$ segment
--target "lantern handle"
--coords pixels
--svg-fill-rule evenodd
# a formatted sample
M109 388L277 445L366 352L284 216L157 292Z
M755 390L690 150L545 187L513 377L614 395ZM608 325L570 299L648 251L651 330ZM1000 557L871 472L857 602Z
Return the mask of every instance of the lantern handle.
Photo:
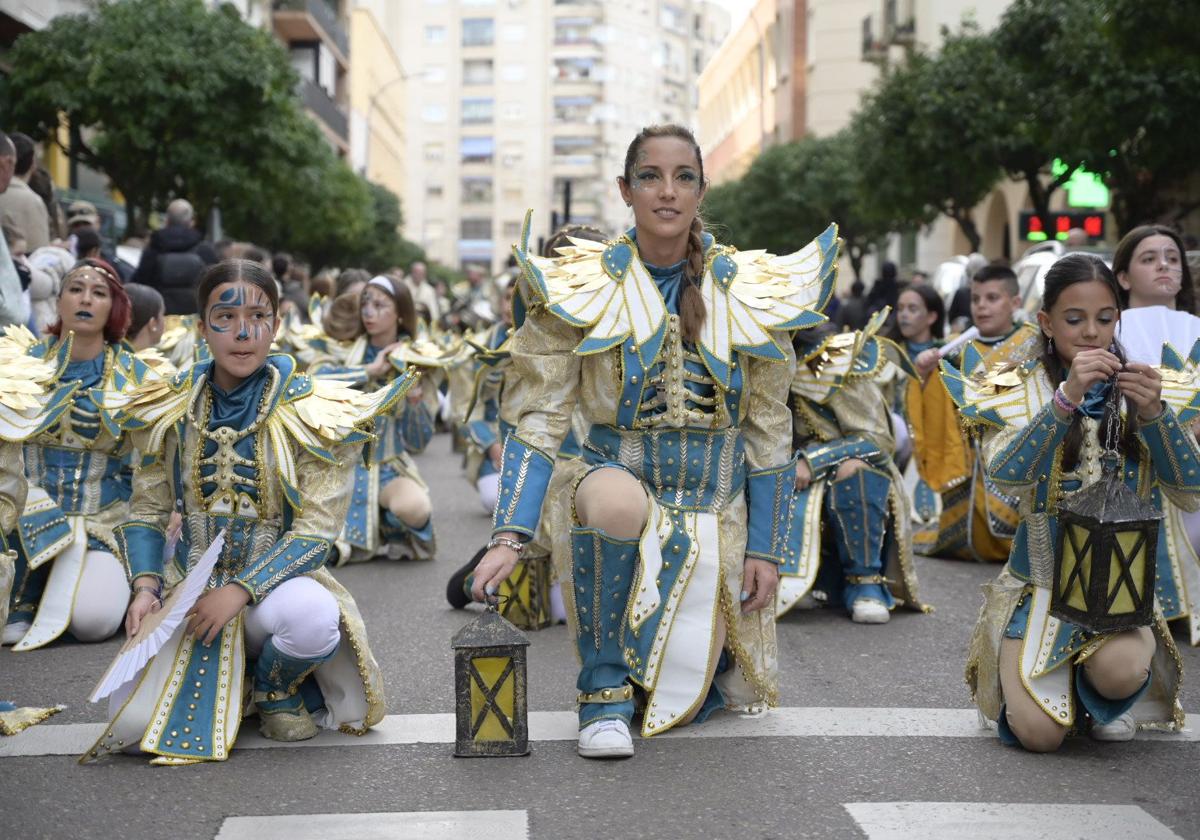
M499 607L502 601L508 601L510 596L498 593L491 595L485 595L485 599L484 604L485 608L485 612L499 612Z
M1111 418L1106 431L1101 458L1103 475L1110 476L1116 474L1120 463L1119 443L1124 431L1124 418L1121 412L1121 397L1117 378L1115 374L1108 380L1109 390L1106 401L1106 408ZM1101 420L1103 424L1103 415Z

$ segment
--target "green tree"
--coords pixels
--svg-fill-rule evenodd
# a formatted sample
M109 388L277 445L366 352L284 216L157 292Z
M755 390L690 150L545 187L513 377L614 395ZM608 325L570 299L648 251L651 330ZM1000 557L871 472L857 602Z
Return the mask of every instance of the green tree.
M854 160L880 216L892 219L896 229L911 228L932 222L938 214L945 214L957 224L974 251L980 248L981 236L972 217L972 209L985 197L1001 172L981 141L984 130L976 118L991 104L985 88L962 76L958 65L915 52L907 62L884 75L867 95L852 122Z
M72 142L64 150L74 159L105 173L128 202L134 229L144 228L149 213L176 196L188 196L202 214L219 198L226 210L254 195L261 173L304 167L310 148L294 141L302 116L294 91L296 80L285 51L267 32L245 24L231 7L223 5L211 12L201 0L126 0L99 3L87 14L56 17L45 29L19 37L8 57L13 70L3 84L0 99L8 123L55 140L61 116L71 127Z
M827 138L810 137L770 148L757 158L740 181L710 189L704 203L705 218L728 231L728 240L741 248L765 248L778 254L794 251L832 222L836 223L856 278L860 277L862 261L873 245L890 231L892 220L880 214L855 165L853 136L848 130Z

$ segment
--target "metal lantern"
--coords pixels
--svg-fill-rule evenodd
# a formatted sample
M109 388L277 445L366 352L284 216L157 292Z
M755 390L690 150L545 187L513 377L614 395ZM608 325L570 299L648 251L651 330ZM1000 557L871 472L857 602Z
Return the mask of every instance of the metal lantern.
M551 560L549 556L523 558L518 561L511 575L499 585L501 600L500 613L517 627L526 630L538 630L549 626L552 622L550 607L551 573Z
M1158 536L1162 512L1132 492L1121 478L1120 459L1116 450L1117 422L1110 422L1100 481L1060 502L1058 509L1058 533L1050 611L1055 617L1095 632L1111 632L1149 625L1153 622ZM1115 408L1117 388L1113 385L1109 405Z
M460 630L452 639L455 657L456 733L455 756L462 757L520 756L529 754L528 731L526 649L530 643L527 638L490 605L483 614Z

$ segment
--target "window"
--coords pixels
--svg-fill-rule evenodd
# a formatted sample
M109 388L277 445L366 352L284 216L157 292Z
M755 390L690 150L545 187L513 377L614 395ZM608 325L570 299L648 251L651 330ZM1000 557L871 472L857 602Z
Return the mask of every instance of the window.
M493 181L491 177L464 177L461 181L461 199L463 203L480 203L491 202L493 197Z
M559 122L581 122L590 121L596 101L596 96L557 96L553 98L554 119Z
M501 149L501 165L506 169L511 170L521 166L523 159L523 149L522 144L514 142L505 142Z
M493 64L493 59L468 59L463 61L463 76L462 80L464 85L485 85L492 84L494 79Z
M490 137L463 137L460 142L460 156L462 164L492 164L494 157L494 139Z
M555 19L554 23L555 29L555 44L581 44L594 43L591 30L596 21L589 17L564 17Z
M444 44L446 40L446 27L439 25L425 26L425 43L429 45L437 45Z
M554 59L555 78L559 81L566 82L573 82L588 81L597 78L598 62L595 58L578 57Z
M426 142L423 147L423 153L424 161L428 163L440 163L444 161L444 147L442 143L438 142Z
M527 73L525 65L519 64L508 64L503 67L501 71L501 77L504 82L522 82L526 80Z
M660 7L660 24L665 28L681 34L686 34L687 30L686 22L687 18L685 11L682 8L664 3Z
M505 240L516 240L521 234L522 223L518 221L507 221L503 223L502 235Z
M445 122L447 117L445 105L437 104L429 104L422 107L422 121L429 123L440 123Z
M462 46L491 46L494 42L494 20L490 18L465 18L462 22Z
M424 224L423 231L423 239L426 244L440 240L445 235L445 224L443 220L439 219L427 219Z
M420 78L422 81L430 83L444 83L446 80L446 68L442 65L428 65L421 71Z
M490 96L485 98L467 98L462 100L462 114L461 121L464 125L492 123L493 119L494 101Z
M438 199L443 197L444 193L444 188L442 184L428 183L430 184L426 184L425 192L428 199Z
M599 151L599 147L596 139L591 137L564 136L554 138L553 146L554 158L554 163L566 165L589 165L596 161Z
M460 221L460 239L469 240L491 240L491 220L487 218L465 218Z
M504 104L502 108L502 116L505 121L517 121L523 119L523 107L521 103L517 102L510 102Z
M507 185L503 191L503 197L505 202L511 204L522 204L524 196L524 189L519 185Z
M318 45L315 43L292 46L289 52L290 62L293 68L302 79L316 83L318 71Z

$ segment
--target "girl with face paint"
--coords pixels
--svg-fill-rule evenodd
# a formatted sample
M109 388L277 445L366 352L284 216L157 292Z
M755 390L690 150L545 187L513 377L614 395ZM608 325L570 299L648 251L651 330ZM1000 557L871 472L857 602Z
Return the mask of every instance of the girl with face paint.
M3 643L21 652L43 647L69 631L78 641L99 642L118 631L129 595L113 529L127 518L131 475L129 438L96 401L98 391L114 387L117 377L135 362L122 341L129 322L131 306L115 271L105 261L88 259L79 263L63 277L57 304L58 318L46 338L28 349L31 357L52 362L57 372L52 386L76 385L70 407L54 426L26 442L23 461L31 489L21 517L22 544Z
M87 758L122 749L155 754L154 763L177 764L226 759L243 714L258 713L260 733L274 740L293 741L314 737L321 727L362 731L380 720L384 711L380 679L354 599L325 570L350 502L347 490L376 413L401 400L416 377L402 375L369 401L337 383L319 382L299 372L292 357L269 353L278 317L277 287L271 274L256 262L232 259L209 268L198 288L199 328L213 355L168 379L139 369L122 390L104 396L118 424L135 429L135 446L140 454L127 521L116 532L135 592L126 614L126 631L133 636L162 604L163 584L179 579L224 531L223 550L211 579L184 621L136 680L112 698L115 716ZM182 513L183 528L172 558L164 563L165 531L172 510ZM241 709L243 677L248 671L251 709ZM187 692L177 690L176 668L187 667Z
M575 243L550 260L529 253L529 223L516 249L527 316L510 343L518 416L502 452L492 541L474 573L473 598L493 598L545 520L580 658L578 754L590 758L625 757L634 753L630 726L638 690L646 694L643 737L706 718L718 708L759 708L776 703L774 602L779 566L785 559L786 511L792 499L791 419L786 400L796 363L787 331L825 320L818 312L831 296L837 237L832 228L796 255L740 254L706 235L698 210L706 188L701 151L692 134L682 126L655 126L642 130L630 144L617 188L632 212L633 227L611 243ZM587 431L580 460L555 460L577 411Z
M411 456L422 452L433 437L438 388L428 381L439 361L412 352L420 327L410 293L404 283L380 274L366 282L359 293L354 342L341 352L318 354L309 369L314 375L369 389L381 387L407 371L405 357L417 357L426 367L422 383L408 392L408 397L381 418L378 443L371 447L371 463L357 465L351 509L340 539L351 548L342 562L366 561L382 555L397 559L432 559L436 549L430 494Z

